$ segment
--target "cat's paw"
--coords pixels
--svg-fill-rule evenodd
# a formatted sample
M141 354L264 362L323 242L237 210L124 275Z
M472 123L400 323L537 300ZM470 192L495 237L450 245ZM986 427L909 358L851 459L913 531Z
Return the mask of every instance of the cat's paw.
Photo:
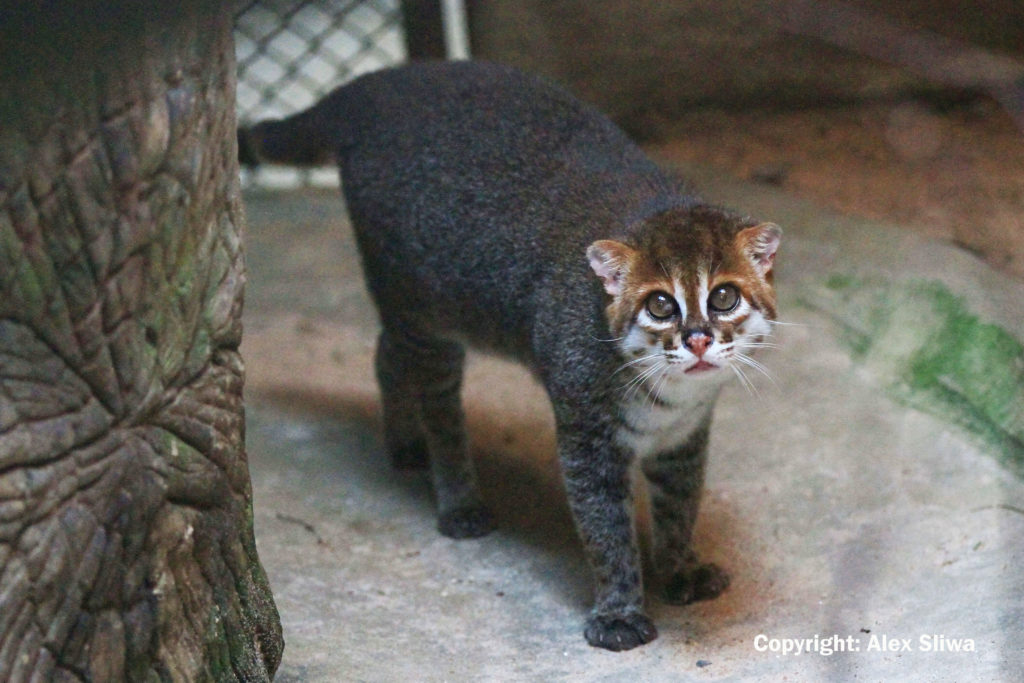
M392 465L395 470L418 470L427 468L429 464L429 456L425 440L419 439L398 445L392 445L389 450Z
M469 506L452 509L439 515L438 528L441 534L454 539L474 538L483 536L493 531L496 527L491 513L484 506Z
M639 612L633 612L628 614L610 615L593 615L588 619L584 634L587 641L590 645L614 651L628 650L652 641L658 636L657 630L650 618Z
M672 604L683 605L699 601L713 599L726 590L730 583L730 578L727 572L713 563L706 563L676 574L665 583L663 590L665 600Z

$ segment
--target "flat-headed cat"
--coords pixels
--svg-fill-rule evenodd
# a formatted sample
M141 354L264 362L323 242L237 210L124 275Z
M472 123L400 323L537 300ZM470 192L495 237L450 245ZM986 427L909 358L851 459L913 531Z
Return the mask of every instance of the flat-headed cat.
M658 632L644 612L640 559L632 515L631 464L637 460L648 482L652 507L654 575L668 600L679 604L718 596L729 580L716 565L701 563L689 546L703 481L712 410L722 384L765 340L777 311L772 269L782 230L704 203L655 165L606 117L554 86L500 65L463 62L418 64L368 74L336 90L308 110L280 121L263 122L239 133L241 157L302 165L335 159L381 327L376 359L388 449L396 467L430 466L442 534L456 538L481 536L494 527L476 484L459 397L466 344L515 358L530 368L548 392L556 419L558 452L574 520L596 579L596 601L584 631L591 645L622 651L653 640Z

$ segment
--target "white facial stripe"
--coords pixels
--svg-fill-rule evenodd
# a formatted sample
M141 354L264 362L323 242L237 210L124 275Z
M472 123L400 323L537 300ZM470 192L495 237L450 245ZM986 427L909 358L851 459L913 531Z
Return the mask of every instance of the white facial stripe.
M680 319L685 319L687 315L687 306L684 291L679 280L674 278L673 283L674 289L673 294L679 308L679 313Z
M709 276L707 271L701 270L699 274L697 297L699 304L702 318L706 320L709 319L707 304L707 300L709 296Z

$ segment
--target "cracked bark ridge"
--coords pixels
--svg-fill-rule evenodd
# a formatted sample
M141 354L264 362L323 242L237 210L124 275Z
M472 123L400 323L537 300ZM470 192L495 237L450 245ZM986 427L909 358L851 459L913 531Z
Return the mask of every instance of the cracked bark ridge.
M127 680L270 680L283 650L279 620L253 541L250 482L244 449L240 318L244 278L241 238L243 223L235 160L234 67L230 3L91 1L27 4L0 12L0 242L0 681Z

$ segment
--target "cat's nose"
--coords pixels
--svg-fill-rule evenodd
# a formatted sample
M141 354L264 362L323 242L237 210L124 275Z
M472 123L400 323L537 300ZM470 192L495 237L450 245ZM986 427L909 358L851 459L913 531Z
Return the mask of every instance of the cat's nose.
M709 336L703 332L695 331L688 334L684 339L684 343L687 348L699 358L703 356L707 348L714 340Z

